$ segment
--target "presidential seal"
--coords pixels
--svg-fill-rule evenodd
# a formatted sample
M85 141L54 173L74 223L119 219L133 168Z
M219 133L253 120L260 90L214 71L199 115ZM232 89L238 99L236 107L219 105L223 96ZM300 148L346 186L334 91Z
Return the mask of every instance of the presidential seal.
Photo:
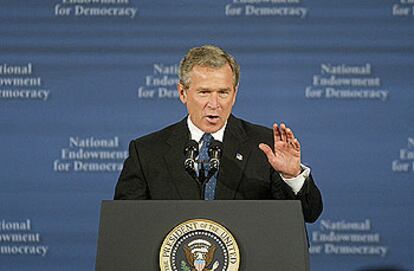
M214 221L203 219L195 219L183 222L170 231L163 241L160 251L159 261L161 271L238 271L240 262L240 256L238 246L235 239L232 235L226 228Z

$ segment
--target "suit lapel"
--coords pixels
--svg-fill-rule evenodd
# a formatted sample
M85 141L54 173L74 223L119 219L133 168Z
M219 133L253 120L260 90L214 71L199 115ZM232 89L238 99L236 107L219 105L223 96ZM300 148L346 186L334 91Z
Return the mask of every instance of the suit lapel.
M177 124L176 129L173 130L170 137L168 138L166 143L170 146L166 153L164 157L168 172L171 176L170 180L175 187L180 199L200 199L200 189L197 181L192 178L184 169L183 163L185 159L184 151L185 145L189 139L189 132L187 127L186 118L185 118Z
M242 126L240 120L231 115L228 121L223 140L223 155L220 168L216 190L216 199L235 199L238 188L243 176L244 170L250 151L248 144L244 144L248 138L245 131Z

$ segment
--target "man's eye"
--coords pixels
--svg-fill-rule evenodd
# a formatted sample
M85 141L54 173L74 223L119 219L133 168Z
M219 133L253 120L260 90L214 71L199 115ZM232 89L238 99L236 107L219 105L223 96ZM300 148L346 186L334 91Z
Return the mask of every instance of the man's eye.
M220 92L219 95L220 97L225 98L229 96L229 92L227 91L222 91L224 92Z

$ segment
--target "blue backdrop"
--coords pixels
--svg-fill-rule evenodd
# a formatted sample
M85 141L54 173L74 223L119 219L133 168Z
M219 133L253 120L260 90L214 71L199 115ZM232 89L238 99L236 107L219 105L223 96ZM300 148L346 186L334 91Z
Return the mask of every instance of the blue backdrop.
M311 270L368 270L385 267L413 271L414 212L410 211L413 204L414 144L414 93L414 0L327 1L285 0L156 1L144 0L52 0L45 1L2 0L0 8L0 270L94 270L100 201L112 198L115 184L130 140L159 129L183 117L186 112L175 92L178 62L190 47L210 43L224 48L234 55L241 64L241 81L234 113L239 117L270 127L273 122L285 121L302 142L304 163L311 166L314 177L324 195L325 209L319 221L308 227L311 244Z

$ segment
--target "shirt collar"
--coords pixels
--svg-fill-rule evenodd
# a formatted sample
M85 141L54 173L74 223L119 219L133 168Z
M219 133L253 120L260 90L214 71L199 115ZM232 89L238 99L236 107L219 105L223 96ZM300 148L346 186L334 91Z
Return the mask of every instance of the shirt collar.
M190 117L188 115L187 120L187 124L191 135L191 139L197 141L195 142L200 142L201 138L205 132L200 129L192 122ZM224 132L227 124L227 120L223 127L216 132L211 134L215 140L222 142L223 142Z

